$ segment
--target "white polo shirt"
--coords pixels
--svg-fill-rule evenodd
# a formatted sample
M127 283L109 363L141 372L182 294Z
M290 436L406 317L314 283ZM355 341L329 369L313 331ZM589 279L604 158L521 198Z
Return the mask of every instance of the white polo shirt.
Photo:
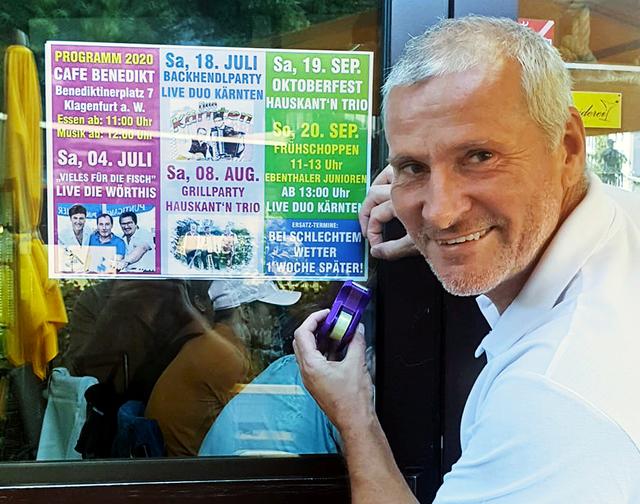
M138 261L127 266L123 271L155 271L155 247L152 234L143 229L138 228L128 242L125 236L122 237L127 248L125 259L133 252L135 248L141 246L149 248Z
M488 361L469 394L461 424L462 456L445 478L435 503L556 504L640 504L640 197L607 187L593 176L588 194L562 225L521 292L500 317L488 298L481 296L478 303L492 328L475 353L479 357L485 351Z
M89 244L90 237L94 230L90 229L89 225L85 225L83 230L82 243L78 243L76 236L71 225L59 230L58 239L58 245L67 246L88 246Z

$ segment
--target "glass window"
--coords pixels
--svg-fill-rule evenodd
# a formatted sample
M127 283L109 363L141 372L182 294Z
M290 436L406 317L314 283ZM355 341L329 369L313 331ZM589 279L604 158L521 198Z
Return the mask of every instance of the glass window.
M50 209L46 198L60 181L44 170L53 148L44 132L44 112L53 106L46 93L45 44L50 41L261 48L375 52L371 89L379 88L378 2L371 0L187 2L152 1L75 3L60 1L37 1L0 7L0 47L3 63L0 90L5 89L0 114L0 244L0 336L4 344L0 364L0 460L65 460L85 458L339 453L338 434L304 389L292 351L293 330L313 311L330 306L343 282L292 279L235 279L238 268L263 252L257 246L249 247L252 219L222 221L211 213L185 212L171 224L174 255L187 273L168 279L145 279L144 273L159 270L161 238L168 240L169 229L161 229L153 207L133 210L96 202L88 197ZM188 161L205 160L233 166L250 142L211 140L215 119L234 125L236 138L243 120L248 125L251 116L218 106L204 132L188 130L191 137L182 139ZM313 139L335 134L334 145L355 133L346 122L317 125L303 109L295 119ZM372 303L364 315L372 370L375 338ZM90 148L80 157L91 166L111 166L100 148ZM328 181L324 193L302 194L301 201L341 200ZM56 262L66 274L54 280L47 269L47 249L56 246ZM123 127L130 114L120 109L98 127ZM74 129L73 119L57 119L57 129L91 132L90 122ZM26 46L35 55L35 80L29 80L28 54L14 48L16 44ZM71 186L82 192L91 172L77 165L79 175ZM327 71L329 63L308 61L309 74ZM71 152L56 151L58 163L78 163ZM135 137L121 140L135 150L150 139ZM70 87L80 86L81 72L64 75ZM374 137L367 168L378 168ZM370 131L355 108L350 120ZM313 251L339 261L334 248ZM290 253L285 246L264 251L275 256ZM18 90L21 109L9 102ZM377 93L373 93L373 116L378 116ZM131 273L108 278L109 271ZM93 252L101 246L104 253L99 259ZM270 144L252 147L256 153ZM193 101L202 108L204 97ZM206 179L207 165L199 167ZM55 222L57 234L49 233Z
M544 31L561 53L569 68L574 81L575 101L585 123L587 135L587 161L588 169L599 176L605 183L633 191L637 190L640 179L640 129L638 110L640 106L640 20L637 5L628 0L571 2L523 0L519 2L519 16L523 22L529 22L531 26Z

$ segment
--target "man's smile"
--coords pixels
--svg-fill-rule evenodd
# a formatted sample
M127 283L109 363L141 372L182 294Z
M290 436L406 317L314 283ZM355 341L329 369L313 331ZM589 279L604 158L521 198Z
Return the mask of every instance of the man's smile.
M433 239L437 244L441 246L446 245L455 245L471 241L476 241L480 239L486 235L492 228L488 226L488 228L465 235L455 237L446 239Z

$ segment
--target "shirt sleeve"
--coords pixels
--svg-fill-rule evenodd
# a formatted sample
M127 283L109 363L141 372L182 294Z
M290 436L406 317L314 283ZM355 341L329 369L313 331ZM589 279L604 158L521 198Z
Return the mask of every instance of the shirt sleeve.
M126 256L126 246L125 242L121 239L117 239L119 240L114 240L116 247L116 253L122 257Z
M143 240L143 244L147 246L150 250L154 250L155 246L153 236L151 232L147 232L145 231L142 236Z
M522 504L527 503L545 504L570 503L591 504L626 503L640 502L640 487L637 476L640 472L640 455L636 446L623 430L612 420L569 390L543 376L527 372L516 372L500 378L493 384L475 413L475 418L462 433L463 449L461 457L445 477L434 504Z
M70 238L69 234L66 229L62 229L61 231L59 228L58 236L58 240L57 245L62 246L67 246L71 245L69 238Z

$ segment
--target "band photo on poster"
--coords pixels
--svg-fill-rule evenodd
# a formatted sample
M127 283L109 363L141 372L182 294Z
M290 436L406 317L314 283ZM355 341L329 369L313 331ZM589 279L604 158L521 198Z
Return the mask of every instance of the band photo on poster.
M256 246L257 241L256 232L249 223L244 223L227 220L222 221L205 218L200 219L184 216L176 216L170 246L172 263L177 267L192 274L223 273L235 273L244 271L254 266L257 259Z
M174 138L173 155L174 160L246 161L251 159L251 146L246 143L246 136L253 130L253 102L235 102L231 108L215 102L199 102L197 108L193 107L193 102L187 102L184 106L178 101L171 104L180 106L170 113L171 129L175 134Z

